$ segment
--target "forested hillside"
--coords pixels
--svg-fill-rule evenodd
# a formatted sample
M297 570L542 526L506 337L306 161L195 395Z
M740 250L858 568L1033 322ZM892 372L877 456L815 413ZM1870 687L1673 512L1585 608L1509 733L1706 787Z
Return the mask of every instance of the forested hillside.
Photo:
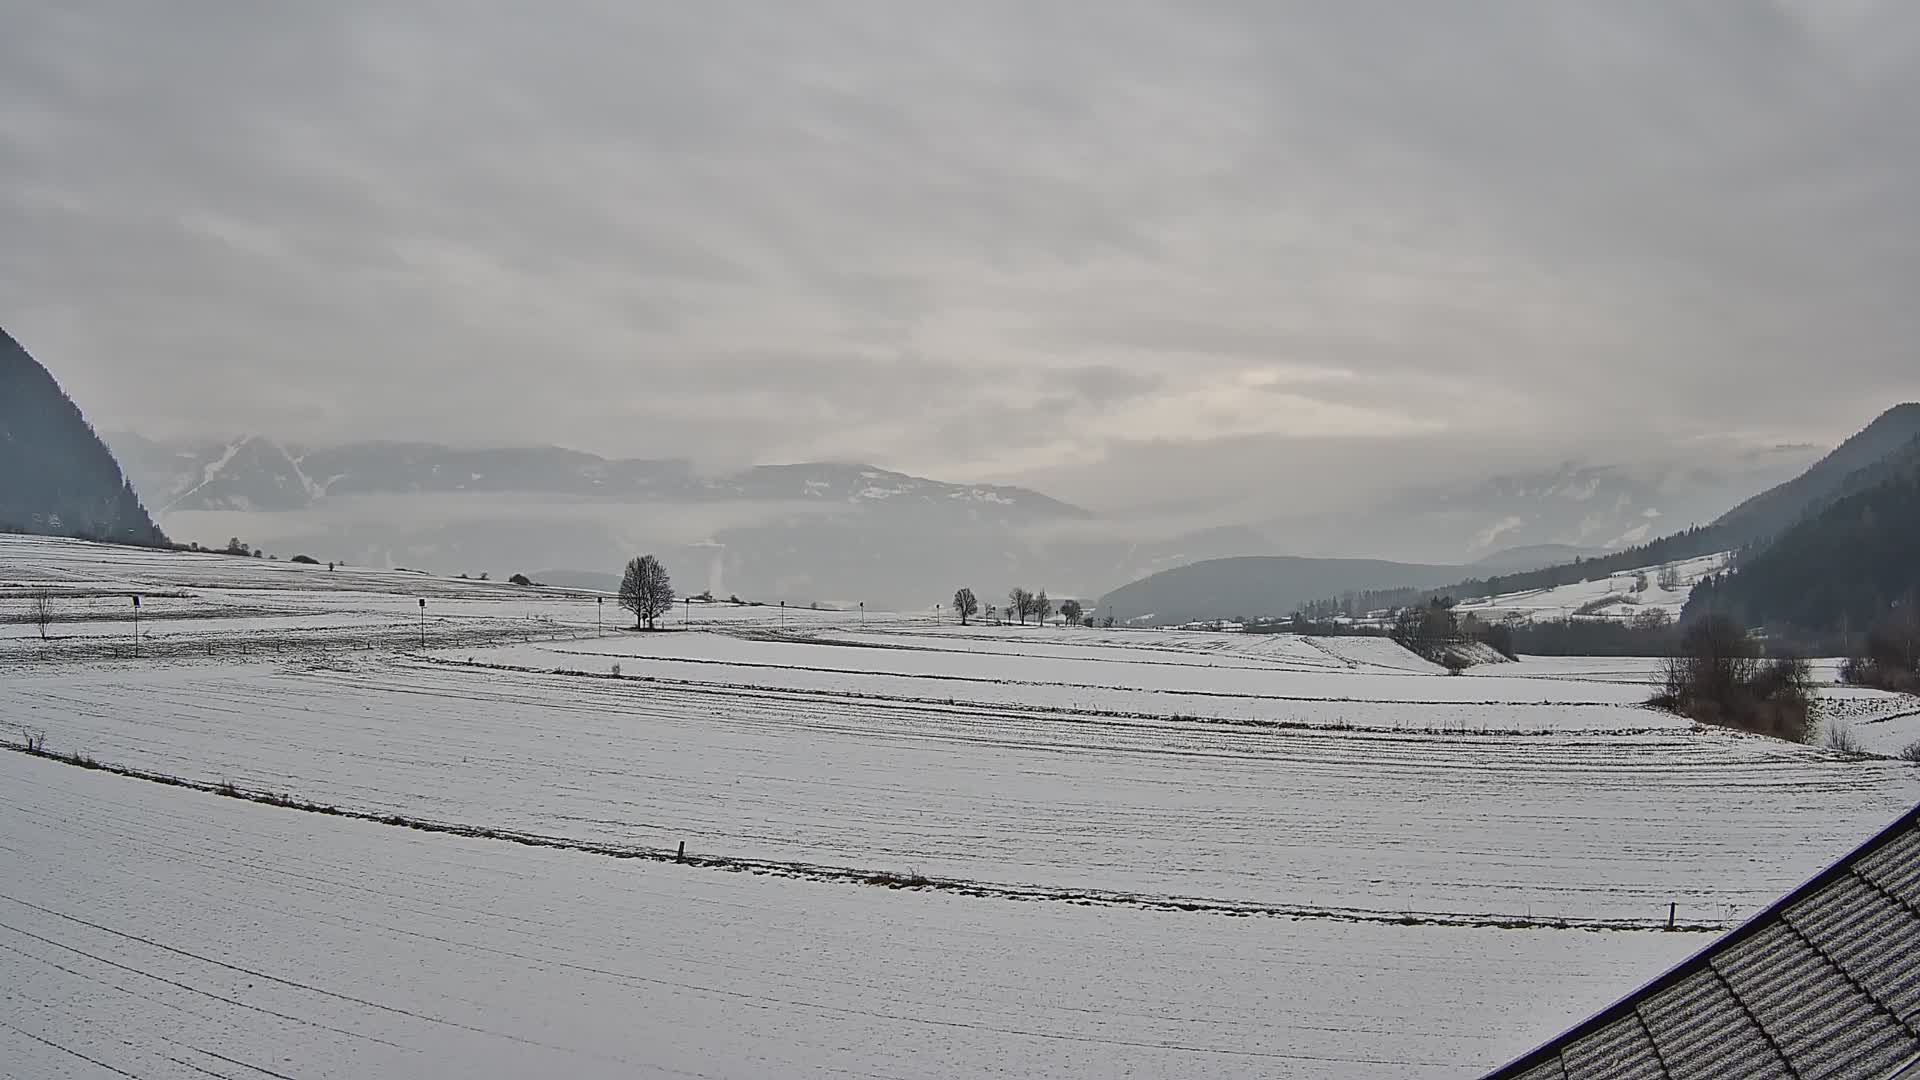
M0 530L58 535L141 544L158 544L166 542L129 486L115 460L53 377L4 331L0 329Z
M1743 554L1736 572L1698 585L1687 607L1687 615L1722 610L1749 625L1768 625L1799 632L1860 631L1899 608L1911 608L1920 596L1920 440L1913 440L1900 452L1850 476L1847 486L1856 490L1786 530L1770 543Z
M1890 408L1800 476L1748 499L1716 521L1731 549L1759 542L1781 533L1855 488L1850 485L1861 472L1900 452L1920 436L1920 403L1905 403Z

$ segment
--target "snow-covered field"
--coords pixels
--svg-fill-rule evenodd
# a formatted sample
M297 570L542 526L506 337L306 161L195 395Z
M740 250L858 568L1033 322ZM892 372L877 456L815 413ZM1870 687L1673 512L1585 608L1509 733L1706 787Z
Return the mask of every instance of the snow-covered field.
M503 844L263 807L0 753L0 1074L40 1080L101 1077L911 1077L1038 1076L1465 1077L1684 955L1701 935L1469 929L1205 915L1001 900L783 879Z
M456 1076L584 1075L1064 1075L1471 1076L1629 990L1707 939L1661 930L1672 902L1689 928L1725 927L1761 907L1920 799L1920 767L1701 729L1640 707L1659 668L1645 660L1531 659L1455 678L1380 639L943 625L936 617L703 605L675 609L672 633L631 634L589 594L0 536L0 737L124 770L118 776L22 754L0 753L0 1060L37 1076L133 1075ZM1910 699L1851 690L1828 695L1860 735L1912 726ZM30 596L56 591L50 641L24 615ZM304 804L307 810L220 797L221 788ZM133 592L143 596L139 655L126 618Z

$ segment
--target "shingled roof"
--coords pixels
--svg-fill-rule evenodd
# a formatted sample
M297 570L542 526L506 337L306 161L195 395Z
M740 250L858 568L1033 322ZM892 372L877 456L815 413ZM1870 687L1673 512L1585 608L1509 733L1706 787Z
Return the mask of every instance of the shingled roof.
M1915 808L1838 863L1663 976L1546 1045L1488 1076L1487 1080L1659 1080L1686 1078L1777 1078L1799 1080L1920 1080L1920 807Z

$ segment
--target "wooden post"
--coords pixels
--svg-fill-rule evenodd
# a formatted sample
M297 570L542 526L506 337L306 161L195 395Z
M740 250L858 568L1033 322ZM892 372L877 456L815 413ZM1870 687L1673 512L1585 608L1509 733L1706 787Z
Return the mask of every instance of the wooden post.
M680 841L676 858L676 862L685 863L686 849L685 840Z
M1677 902L1671 902L1667 928L1670 932L1675 929L1677 913Z

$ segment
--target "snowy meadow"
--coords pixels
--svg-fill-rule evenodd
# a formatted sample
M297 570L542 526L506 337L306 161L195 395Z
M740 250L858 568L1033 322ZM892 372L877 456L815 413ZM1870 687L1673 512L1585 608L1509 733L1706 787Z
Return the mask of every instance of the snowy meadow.
M1642 707L1659 670L1651 661L1573 658L1486 665L1456 678L1382 639L953 624L937 616L684 603L651 635L592 593L5 536L0 543L0 830L0 1061L20 1076L1114 1076L1472 1077L1613 1001L1785 892L1920 799L1920 766L1705 728ZM1829 686L1823 708L1878 754L1920 737L1913 699ZM44 633L28 609L44 595L53 611Z

